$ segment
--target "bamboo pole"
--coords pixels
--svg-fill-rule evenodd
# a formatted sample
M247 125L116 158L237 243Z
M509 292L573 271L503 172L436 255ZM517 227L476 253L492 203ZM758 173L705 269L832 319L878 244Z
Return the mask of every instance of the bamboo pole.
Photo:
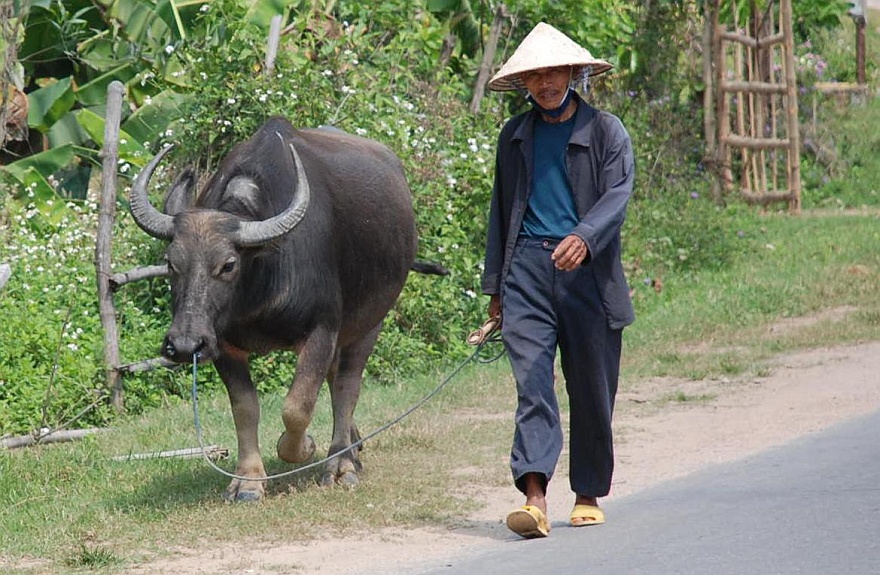
M745 122L745 91L736 92L736 125L737 135L741 137L747 137ZM742 173L740 179L740 188L751 190L750 179L750 161L748 149L744 147L740 147L740 157ZM742 80L743 72L745 67L743 61L743 45L737 43L734 47L734 60L735 76L737 80Z
M713 42L717 21L718 0L713 0L706 3L702 44L703 44L703 76L705 88L703 96L704 118L704 135L706 143L705 156L711 170L711 194L715 203L721 205L723 201L723 195L718 176L718 148L717 139L718 133L716 107L716 92L718 88L714 75L715 52L720 48Z
M167 458L181 458L186 459L199 458L203 456L203 450L199 447L170 450L123 455L111 457L111 460L115 461L124 462L136 460L158 459ZM210 460L226 459L229 455L229 449L216 445L204 446L204 453Z
M787 95L787 120L788 138L791 143L788 162L789 174L788 180L791 197L789 201L789 211L799 215L801 207L800 147L800 134L798 114L797 86L795 72L792 13L792 7L791 0L781 0L780 9L780 17L783 33L786 39L784 43L784 66L788 90Z
M718 7L716 3L715 20L714 24L713 43L715 47L715 73L718 80L715 93L716 99L718 127L718 151L716 156L718 171L723 191L729 191L733 186L733 180L730 162L730 150L727 140L730 134L729 99L722 87L726 80L726 50L724 41L721 36L721 30L718 18Z
M101 191L95 260L100 316L104 334L104 356L106 385L111 395L110 403L118 412L123 410L123 393L121 377L116 367L119 363L118 330L110 280L111 276L112 230L116 209L116 180L118 156L119 128L124 87L120 81L112 81L108 88L103 148L101 153L102 163Z
M769 57L765 49L760 46L760 40L766 33L766 21L760 26L756 26L756 36L758 46L753 49L753 69L754 79L758 81L766 81L765 72L769 67ZM766 95L758 93L751 93L751 100L752 109L751 114L751 129L755 136L762 139L766 137L765 128L765 115ZM761 147L754 154L753 159L755 174L755 189L763 193L767 191L766 170L766 157L765 148Z

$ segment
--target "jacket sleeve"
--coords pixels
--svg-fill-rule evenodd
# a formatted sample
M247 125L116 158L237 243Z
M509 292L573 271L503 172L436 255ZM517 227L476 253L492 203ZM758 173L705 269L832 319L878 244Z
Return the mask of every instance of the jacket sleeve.
M605 132L606 141L600 162L598 178L599 188L597 201L587 212L575 228L574 233L586 242L590 253L587 262L604 250L617 236L624 222L627 204L632 193L634 178L634 159L630 137L619 119L609 114L603 114L606 123Z
M494 184L489 209L489 215L484 266L481 285L482 292L487 295L500 294L501 270L502 272L504 245L505 247L504 233L503 210L501 205L502 185L502 172L500 168L500 141L496 154Z

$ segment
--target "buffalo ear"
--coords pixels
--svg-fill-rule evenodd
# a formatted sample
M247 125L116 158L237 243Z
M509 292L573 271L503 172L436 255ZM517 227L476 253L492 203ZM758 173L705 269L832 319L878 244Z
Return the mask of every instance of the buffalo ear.
M191 168L186 168L177 178L165 198L163 206L163 212L168 215L173 216L186 210L192 206L195 197L193 192L195 187L196 177L195 171Z

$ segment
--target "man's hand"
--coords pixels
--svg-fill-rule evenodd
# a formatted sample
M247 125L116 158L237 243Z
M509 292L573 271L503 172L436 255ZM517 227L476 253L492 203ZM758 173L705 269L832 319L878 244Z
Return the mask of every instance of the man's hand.
M488 307L488 314L490 318L500 317L502 309L501 306L501 298L499 294L495 294L490 296L490 301Z
M551 258L555 263L555 268L565 271L571 271L575 269L585 260L588 255L589 251L584 241L574 234L567 236L561 241L552 254Z

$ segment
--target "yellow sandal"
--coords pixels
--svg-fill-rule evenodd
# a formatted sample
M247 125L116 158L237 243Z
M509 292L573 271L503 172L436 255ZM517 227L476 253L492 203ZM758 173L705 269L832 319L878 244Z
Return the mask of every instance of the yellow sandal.
M507 517L506 522L509 529L515 533L525 538L539 538L549 536L550 527L545 514L536 506L527 505L510 512Z
M605 523L605 514L598 506L583 504L576 504L573 509L570 515L570 525L577 527L588 525L596 525Z

